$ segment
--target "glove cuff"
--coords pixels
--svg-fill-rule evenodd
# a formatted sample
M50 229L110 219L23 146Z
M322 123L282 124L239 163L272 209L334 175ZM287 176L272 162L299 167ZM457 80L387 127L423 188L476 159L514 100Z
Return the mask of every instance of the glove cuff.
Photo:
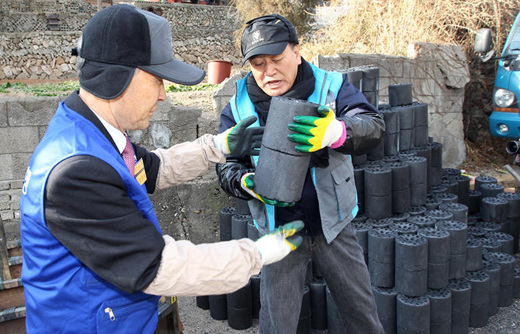
M222 153L227 155L231 153L230 152L229 146L227 141L227 137L229 133L231 130L231 128L227 130L226 131L214 136L215 145Z
M253 173L246 173L241 177L240 181L240 185L242 189L254 199L258 199L258 200L262 201L259 195L251 189L246 186L245 178L250 175L255 174Z
M331 149L337 148L343 145L346 139L347 132L345 123L341 121L338 121L340 124L342 128L342 133L339 139L330 146Z

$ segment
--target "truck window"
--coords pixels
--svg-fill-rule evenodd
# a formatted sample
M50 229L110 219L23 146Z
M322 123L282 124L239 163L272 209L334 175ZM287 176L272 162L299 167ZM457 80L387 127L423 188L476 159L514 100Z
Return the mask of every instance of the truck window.
M504 50L502 56L512 55L516 55L520 54L520 28L518 22L514 28L514 31L511 33L506 42L508 43L504 48Z

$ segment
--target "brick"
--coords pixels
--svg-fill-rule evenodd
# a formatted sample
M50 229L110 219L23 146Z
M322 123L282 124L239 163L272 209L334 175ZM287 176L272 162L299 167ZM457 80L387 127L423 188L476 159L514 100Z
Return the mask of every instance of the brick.
M0 181L0 191L2 191L7 190L11 188L11 182L9 181Z
M0 166L2 166L2 168L0 168L0 181L6 181L14 179L13 170L13 158L11 154L0 154Z
M10 203L10 209L14 211L15 210L19 210L20 208L19 203L19 199L21 198L19 198L15 201L12 200Z
M14 214L13 212L9 210L10 211L0 211L0 216L2 219L3 220L10 220L14 219Z
M23 185L23 181L25 180L21 179L19 180L17 180L11 181L10 186L11 184L11 189L22 189Z
M10 201L13 202L17 202L15 203L19 202L21 195L21 191L17 190L19 191L13 192L11 192L10 197Z
M39 142L38 131L38 127L9 127L7 128L0 128L0 154L12 153L25 152L33 152ZM13 145L14 142L17 145Z
M13 175L12 179L17 180L22 180L25 178L25 174L31 157L32 156L32 152L30 153L23 153L13 154Z
M32 98L27 98L21 101L13 101L7 102L8 120L10 126L30 126L47 125L55 112L59 102L59 98L40 98L34 97Z
M7 103L5 102L0 102L0 127L3 127L8 126L7 117Z

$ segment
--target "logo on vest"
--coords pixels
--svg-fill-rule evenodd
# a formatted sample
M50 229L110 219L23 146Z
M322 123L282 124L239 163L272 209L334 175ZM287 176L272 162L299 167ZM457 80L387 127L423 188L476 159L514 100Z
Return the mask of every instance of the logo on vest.
M28 167L26 172L23 184L22 190L22 194L25 195L27 194L27 190L29 185L29 183L32 173L30 169L30 167Z

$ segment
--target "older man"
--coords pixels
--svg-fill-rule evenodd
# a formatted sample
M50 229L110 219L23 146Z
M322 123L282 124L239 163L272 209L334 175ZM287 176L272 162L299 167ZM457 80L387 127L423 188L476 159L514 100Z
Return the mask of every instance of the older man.
M261 126L266 123L272 96L281 96L308 101L321 105L316 116L296 116L293 123L286 125L296 133L289 134L289 139L295 142L297 152L312 152L311 161L306 175L301 200L295 203L285 203L263 197L254 191L254 167L249 156L230 156L225 164L219 164L217 170L223 189L236 197L247 200L253 216L262 235L282 224L296 219L304 221L303 242L298 249L280 262L262 268L260 324L261 333L296 333L308 265L312 261L327 282L348 333L384 333L378 318L375 303L371 290L370 279L363 255L350 222L357 213L356 191L350 154L363 154L378 144L384 133L384 122L375 107L369 104L361 92L348 83L346 74L324 71L305 61L301 55L297 33L292 23L279 14L259 17L247 22L241 41L241 47L244 63L249 61L252 71L237 83L237 91L221 114L220 131L225 131L251 115L257 118L255 124Z
M188 241L176 241L162 233L147 192L179 184L203 174L216 162L225 162L224 155L250 151L249 120L241 123L229 131L218 135L204 135L195 141L151 152L130 143L125 130L146 129L158 103L166 99L163 79L186 85L198 84L204 77L206 72L173 59L171 29L167 19L129 5L116 5L98 12L86 25L80 42L78 67L81 88L60 104L28 166L20 201L22 246L24 251L22 275L25 291L27 333L151 333L155 331L158 315L157 308L160 295L200 295L228 293L240 288L266 264L280 260L299 244L286 239L301 227L301 223L289 224L256 242L247 239L211 244L195 245Z

